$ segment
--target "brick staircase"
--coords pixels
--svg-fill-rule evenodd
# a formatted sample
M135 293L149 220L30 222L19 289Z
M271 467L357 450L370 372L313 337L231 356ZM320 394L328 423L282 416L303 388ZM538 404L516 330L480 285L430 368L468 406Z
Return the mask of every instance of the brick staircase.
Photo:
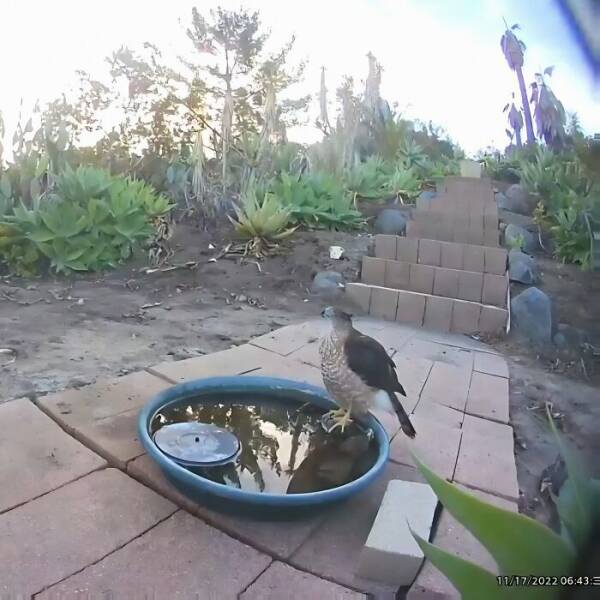
M406 237L375 235L375 257L363 256L361 282L347 284L347 293L362 309L377 317L437 330L461 333L504 333L509 321L509 282L507 270L507 251L499 246L498 211L490 179L450 177L438 185L435 197L419 199L411 221L407 224Z

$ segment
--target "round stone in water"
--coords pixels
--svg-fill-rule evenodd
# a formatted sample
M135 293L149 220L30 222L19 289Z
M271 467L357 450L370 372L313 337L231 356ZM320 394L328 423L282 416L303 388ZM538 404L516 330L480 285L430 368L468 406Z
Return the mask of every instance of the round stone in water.
M240 450L240 442L234 434L227 430L211 424L192 422L181 422L162 426L154 435L154 441L160 450L174 460L184 466L215 466L224 464L234 459Z

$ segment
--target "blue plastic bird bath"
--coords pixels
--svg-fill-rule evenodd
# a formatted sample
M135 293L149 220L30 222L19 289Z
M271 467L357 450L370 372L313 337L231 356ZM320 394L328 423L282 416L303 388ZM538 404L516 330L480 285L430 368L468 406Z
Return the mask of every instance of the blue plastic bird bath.
M303 493L271 493L246 490L215 482L186 468L159 449L153 438L152 424L162 410L180 409L193 399L193 403L209 402L216 397L225 398L230 395L243 403L256 403L257 398L266 403L284 403L295 405L309 403L326 411L335 407L324 389L296 381L268 377L232 376L192 380L172 387L156 395L141 411L138 421L138 429L140 440L148 454L158 465L167 478L184 494L198 502L219 510L245 512L256 516L265 515L272 517L276 515L289 516L302 513L304 509L313 509L343 501L365 489L381 474L387 462L389 451L389 440L381 423L371 415L364 423L374 434L373 440L376 450L376 458L368 470L356 479L333 488Z

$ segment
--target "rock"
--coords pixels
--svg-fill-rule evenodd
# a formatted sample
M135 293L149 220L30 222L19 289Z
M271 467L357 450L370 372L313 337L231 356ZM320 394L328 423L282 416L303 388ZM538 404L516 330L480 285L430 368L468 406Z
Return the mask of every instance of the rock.
M553 307L550 298L542 291L536 287L532 287L527 289L515 297L511 302L511 316L513 325L515 329L533 342L546 343L551 342L553 335Z
M531 215L535 207L535 201L529 194L521 184L512 184L506 191L502 198L498 202L498 208L502 208L511 211L525 215Z
M407 218L401 210L391 209L385 209L380 212L374 224L374 230L376 234L399 235L403 235L406 229Z
M505 230L505 245L510 248L515 248L530 254L534 252L538 249L538 241L536 236L529 231L522 227L514 224L508 224Z
M341 273L334 271L320 271L315 276L311 285L311 292L316 294L325 293L333 293L343 290L344 279Z
M437 195L436 191L430 190L425 190L419 195L419 199L422 200L426 200L424 201L430 200L436 197Z
M499 193L495 193L495 197L498 209L508 210L507 209L508 201L505 194L501 192L497 192Z
M509 272L510 280L529 285L534 285L540 282L540 275L536 260L532 257L516 249L511 249L509 253Z
M565 323L560 323L557 328L557 332L554 336L553 341L556 346L562 349L572 348L577 349L588 340L584 331Z

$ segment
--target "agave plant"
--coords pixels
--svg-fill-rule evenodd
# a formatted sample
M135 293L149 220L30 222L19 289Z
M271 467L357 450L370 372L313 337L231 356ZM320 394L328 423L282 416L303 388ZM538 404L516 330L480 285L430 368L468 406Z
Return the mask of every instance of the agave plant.
M245 254L251 253L260 258L266 256L276 248L276 242L288 237L295 231L296 227L290 227L291 217L291 209L284 206L274 193L269 192L261 185L253 183L247 189L242 197L240 205L235 207L236 218L228 217L241 237L248 240L244 249Z
M585 559L595 531L600 525L600 480L590 479L580 459L561 437L548 413L549 420L568 471L568 477L558 496L554 498L561 525L561 534L557 533L529 517L502 509L478 499L438 476L415 457L415 462L445 508L451 514L480 541L496 561L499 571L496 575L471 562L458 557L426 541L413 532L414 537L425 555L455 586L464 600L504 600L512 598L527 600L551 600L562 596L564 587L571 575L571 584L576 583L575 578L587 575L576 571L578 559ZM503 586L502 582L514 582L517 576L526 581L532 576L542 576L557 583L552 586Z
M365 162L361 163L350 169L346 170L344 177L344 183L347 190L352 194L355 207L357 198L371 199L380 198L386 194L385 186L389 171L389 167L381 157L377 156L371 156Z
M412 201L420 194L422 187L422 181L416 173L414 169L400 166L394 172L387 181L387 187L388 191L404 204L405 201Z
M398 157L402 162L403 166L407 168L425 168L428 158L426 154L423 151L422 147L410 139L406 139L403 144L399 148L398 153Z

